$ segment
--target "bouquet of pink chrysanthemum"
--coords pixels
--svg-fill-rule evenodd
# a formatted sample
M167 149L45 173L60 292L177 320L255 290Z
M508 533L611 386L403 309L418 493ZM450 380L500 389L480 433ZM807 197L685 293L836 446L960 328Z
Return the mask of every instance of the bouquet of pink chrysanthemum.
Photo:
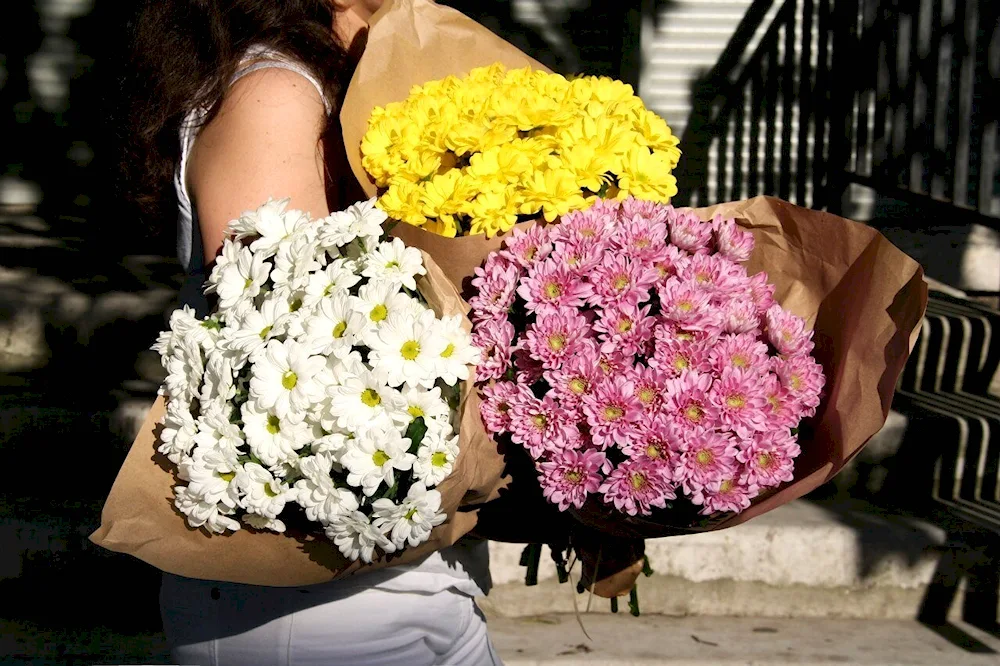
M514 231L501 251L491 254L472 282L478 293L471 299L474 343L484 351L477 373L484 397L481 413L488 431L523 446L535 463L544 496L561 510L581 509L590 499L633 517L676 508L685 501L703 515L743 511L760 492L792 480L793 461L800 452L796 434L800 420L815 414L824 382L822 369L812 356L812 333L802 320L776 304L765 272L750 276L742 265L753 249L753 236L730 219L714 218L710 223L670 206L629 198L622 202L601 200L585 211L567 214L560 224Z

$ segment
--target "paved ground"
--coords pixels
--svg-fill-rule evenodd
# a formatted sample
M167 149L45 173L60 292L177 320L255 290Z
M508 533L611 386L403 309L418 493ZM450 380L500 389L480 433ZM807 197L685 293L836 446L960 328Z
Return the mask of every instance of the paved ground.
M648 615L639 618L623 615L585 615L580 618L588 638L573 615L554 615L516 619L491 618L491 633L506 666L651 666L658 663L667 666L820 666L827 665L888 666L982 666L1000 664L1000 638L969 627L933 630L915 622L846 620L785 620L742 618L678 618ZM71 666L86 664L171 664L162 634L122 635L100 630L75 633L46 630L21 623L0 622L0 664L64 664Z

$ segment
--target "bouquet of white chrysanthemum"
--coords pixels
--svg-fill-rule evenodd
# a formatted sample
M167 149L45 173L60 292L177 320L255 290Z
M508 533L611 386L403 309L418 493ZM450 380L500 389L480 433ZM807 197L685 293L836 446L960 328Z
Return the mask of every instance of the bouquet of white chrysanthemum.
M460 316L437 317L417 292L415 279L426 272L421 254L398 239L382 240L385 215L368 200L318 221L287 207L287 200L271 201L234 221L206 287L219 301L212 314L201 320L187 307L175 311L153 348L160 353L168 375L161 392L168 400L158 450L177 466L177 476L187 484L174 486L174 504L191 525L216 533L239 530L242 522L254 528L282 532L289 517L314 521L347 559L371 562L376 549L388 554L426 541L433 527L445 520L440 493L434 489L450 473L458 454L457 418L458 386L480 357Z

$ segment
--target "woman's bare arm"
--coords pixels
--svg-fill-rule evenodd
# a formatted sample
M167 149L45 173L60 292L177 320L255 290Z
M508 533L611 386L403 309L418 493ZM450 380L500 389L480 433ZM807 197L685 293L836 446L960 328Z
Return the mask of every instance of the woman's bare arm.
M323 153L320 136L326 124L325 108L319 93L310 82L295 72L277 68L265 68L244 76L230 88L217 116L200 131L189 158L187 173L188 185L199 220L207 264L214 260L221 246L227 225L244 211L258 207L269 198L291 198L289 207L306 211L319 218L329 214L325 188Z

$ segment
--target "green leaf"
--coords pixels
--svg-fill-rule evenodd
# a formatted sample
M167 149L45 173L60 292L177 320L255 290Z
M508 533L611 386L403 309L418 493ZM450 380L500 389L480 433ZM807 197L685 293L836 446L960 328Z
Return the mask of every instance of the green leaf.
M427 431L427 427L423 417L416 417L409 425L404 436L411 440L411 446L408 452L415 454L417 451Z

